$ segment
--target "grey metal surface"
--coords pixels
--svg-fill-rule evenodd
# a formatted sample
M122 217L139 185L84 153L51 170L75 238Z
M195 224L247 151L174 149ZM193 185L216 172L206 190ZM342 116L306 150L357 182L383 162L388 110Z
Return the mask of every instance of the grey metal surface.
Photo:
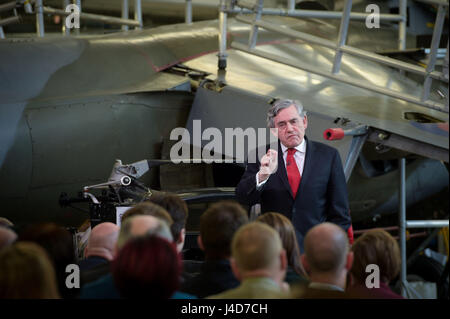
M266 114L269 107L269 102L273 96L268 95L266 96L244 91L240 88L230 86L226 86L220 93L202 88L198 89L186 126L190 133L192 139L193 131L193 120L201 119L201 123L202 129L213 127L218 128L222 133L222 137L225 138L225 128L241 128L244 130L248 128L266 128ZM313 110L307 108L308 122L308 127L306 134L311 140L318 141L337 148L341 157L343 164L346 161L352 138L348 137L338 141L327 141L323 139L323 131L331 127L337 126L334 122L335 118L325 114L317 113ZM264 146L269 144L269 136L267 135L264 142L260 146ZM210 141L206 140L202 140L201 146L204 146ZM224 138L221 145L225 145L225 140Z
M326 114L331 116L348 118L355 122L374 127L448 150L448 130L445 123L440 129L439 123L427 123L423 125L405 119L405 112L416 112L431 116L448 124L448 114L432 110L384 96L308 73L276 62L228 49L228 67L225 79L228 85L239 87L243 86L251 92L262 95L300 99L308 110L313 107L315 112ZM383 84L393 89L410 94L417 94L422 86L401 74L374 62L364 61L356 57L343 56L341 72L377 85ZM277 45L266 44L257 46L259 50L269 53L274 53L290 59L296 59L300 56L304 64L313 65L325 70L331 68L333 55L331 50L298 42L278 38ZM215 73L215 56L211 54L186 62L186 66ZM380 32L367 31L365 37L362 33L358 39L355 34L349 33L349 45L363 47L367 45L365 39ZM324 25L320 23L316 32L328 38L336 37L336 31L332 34L321 31L321 27L325 29L332 28L329 24ZM274 20L281 24L290 24L291 20ZM298 29L304 28L304 22L297 22ZM432 92L433 98L438 99L436 94ZM377 46L376 39L372 45Z
M399 189L398 193L399 213L399 235L400 241L401 267L400 274L401 288L401 292L402 296L406 297L406 293L405 289L407 285L407 274L406 243L406 177L405 173L406 161L404 157L399 160Z
M438 228L449 227L449 220L407 220L406 223L406 228Z

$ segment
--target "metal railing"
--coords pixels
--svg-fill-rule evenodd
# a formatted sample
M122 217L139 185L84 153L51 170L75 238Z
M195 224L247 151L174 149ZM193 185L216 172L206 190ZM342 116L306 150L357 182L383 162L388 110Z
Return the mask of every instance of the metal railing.
M26 10L27 13L32 13L36 15L36 30L38 37L44 37L45 35L44 14L51 15L68 16L73 13L65 10L69 4L75 4L79 9L79 16L80 20L89 21L93 21L122 26L122 30L126 31L130 26L136 29L142 29L143 25L142 10L141 0L134 0L134 19L129 19L129 5L128 0L122 0L122 12L121 17L116 17L82 12L81 0L62 0L62 4L63 8L61 9L44 6L44 0L34 0L34 12ZM66 27L66 25L63 21L62 26L62 32L65 36L70 34L70 29ZM0 20L0 38L5 36L1 27L4 20ZM79 35L79 29L75 29L75 33ZM10 3L16 6L16 0ZM8 4L0 6L1 9ZM8 21L9 24L15 21Z
M399 231L400 241L401 263L400 277L401 285L401 292L404 297L408 297L408 296L412 289L408 284L407 277L407 266L408 264L406 256L406 230L409 228L438 228L449 227L449 220L410 220L406 220L406 174L405 172L406 162L404 157L399 160ZM436 230L433 234L437 234Z
M265 58L316 74L358 87L399 99L432 109L448 113L447 105L429 99L431 84L432 79L448 83L448 77L442 72L435 71L436 56L442 31L446 8L448 8L448 3L442 4L440 1L435 25L430 53L430 60L426 68L371 52L346 45L347 33L351 14L352 0L346 0L345 6L341 16L341 21L337 43L319 37L261 20L263 12L263 0L259 0L251 6L248 2L238 2L237 4L254 12L254 17L236 16L237 20L252 26L249 38L248 45L235 42L231 43L232 48ZM424 87L420 97L400 92L381 86L377 86L372 83L363 81L339 74L343 53L386 65L390 67L424 76ZM267 30L293 38L299 39L311 44L318 45L329 48L335 51L334 61L331 72L324 71L297 61L289 60L277 55L271 54L255 48L256 41L259 27ZM399 28L399 49L405 49L406 29L400 24L406 20L406 0L400 0L400 13L401 18ZM226 32L226 13L230 11L225 0L223 0L220 7L221 12L225 15L219 17L221 34ZM221 48L226 48L226 36L222 36L219 40L219 60L226 58L226 51ZM221 65L227 65L222 60ZM401 14L404 10L405 15Z
M9 24L18 23L20 19L17 13L16 8L16 1L11 1L11 2L0 4L0 13L2 12L13 11L14 16L9 17L1 19L0 20L0 39L4 39L5 37L3 26Z

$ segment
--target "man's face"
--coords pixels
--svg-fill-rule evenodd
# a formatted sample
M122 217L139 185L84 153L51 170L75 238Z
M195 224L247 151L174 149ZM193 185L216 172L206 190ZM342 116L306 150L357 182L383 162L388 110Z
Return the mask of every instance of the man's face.
M307 126L307 119L306 114L302 120L295 106L292 105L280 111L274 119L274 124L276 129L278 129L278 137L281 143L288 148L292 148L298 146L303 140Z

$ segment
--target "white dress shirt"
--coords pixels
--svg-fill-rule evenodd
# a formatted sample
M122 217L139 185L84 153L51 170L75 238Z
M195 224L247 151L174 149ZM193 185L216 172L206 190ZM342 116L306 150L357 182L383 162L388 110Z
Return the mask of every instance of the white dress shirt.
M295 160L301 176L303 175L304 164L305 160L306 148L306 142L304 138L303 141L296 147L294 148L297 150L294 155ZM286 168L286 163L288 151L288 148L281 143L281 149L283 153L284 164ZM258 172L256 175L256 187L259 188L263 185L264 185L268 178L262 182L258 183Z

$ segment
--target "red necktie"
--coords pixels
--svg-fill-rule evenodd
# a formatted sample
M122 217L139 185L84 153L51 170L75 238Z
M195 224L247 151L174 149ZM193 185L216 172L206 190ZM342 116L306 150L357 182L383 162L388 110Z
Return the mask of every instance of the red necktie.
M286 162L286 167L288 179L294 198L296 197L296 194L300 183L301 177L300 173L295 160L294 155L296 151L297 150L293 148L289 148L288 151Z

